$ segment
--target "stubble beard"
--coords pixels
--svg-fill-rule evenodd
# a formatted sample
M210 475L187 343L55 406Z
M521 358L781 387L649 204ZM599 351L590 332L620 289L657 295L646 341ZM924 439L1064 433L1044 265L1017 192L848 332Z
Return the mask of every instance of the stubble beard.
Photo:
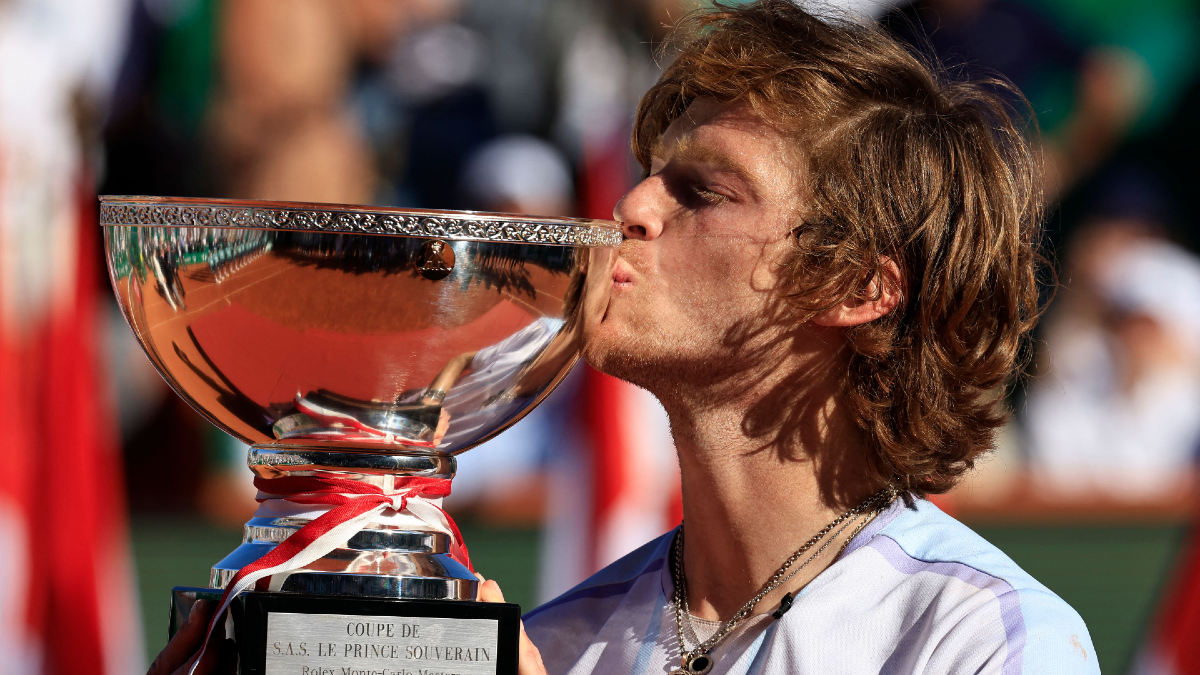
M795 356L794 327L802 322L788 315L781 319L766 311L721 321L725 317L692 315L693 321L676 323L687 327L668 331L657 321L644 315L635 315L632 322L621 321L608 325L601 324L584 346L584 358L597 370L646 389L656 396L668 410L705 409L734 401L762 385L763 381L776 379L782 368L790 372L796 364L788 365Z
M714 364L715 356L706 355L701 340L694 336L668 336L653 332L621 331L602 331L591 339L584 348L584 357L592 367L599 371L648 390L668 406L671 399L677 398L685 392L705 388L713 381L719 367Z

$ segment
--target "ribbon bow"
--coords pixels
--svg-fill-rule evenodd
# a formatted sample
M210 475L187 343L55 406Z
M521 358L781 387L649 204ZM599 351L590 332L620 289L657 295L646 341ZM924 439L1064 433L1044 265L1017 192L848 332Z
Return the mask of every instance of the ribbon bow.
M288 476L280 478L255 478L254 483L260 492L256 499L260 503L277 499L308 505L330 505L334 507L306 524L259 559L239 570L227 584L219 606L212 619L204 643L189 673L194 671L207 647L209 637L233 598L253 586L258 590L268 590L273 576L287 574L316 561L346 542L385 510L407 511L434 529L451 535L450 556L474 571L457 525L441 507L427 500L450 495L451 480L431 477L384 477L394 483L390 491L366 482L319 476Z

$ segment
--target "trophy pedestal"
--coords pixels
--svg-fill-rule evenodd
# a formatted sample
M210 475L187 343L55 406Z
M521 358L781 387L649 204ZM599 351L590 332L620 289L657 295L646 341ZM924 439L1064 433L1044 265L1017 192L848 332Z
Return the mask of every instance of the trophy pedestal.
M479 581L472 572L449 554L451 539L446 533L372 522L321 558L305 566L271 579L270 590L242 592L229 606L224 635L237 641L241 675L516 675L521 610L517 604L477 602ZM454 457L387 455L254 446L250 451L249 465L260 476L318 474L374 484L417 476L450 480L457 466ZM183 624L197 599L218 601L238 570L262 557L311 521L301 516L254 516L245 526L242 544L212 568L209 588L175 588L172 595L171 635Z
M267 592L247 592L233 604L226 626L237 640L241 675L436 675L452 673L460 675L513 675L517 674L520 607L510 603L452 602ZM196 599L220 599L221 590L177 587L172 592L171 635L185 621Z

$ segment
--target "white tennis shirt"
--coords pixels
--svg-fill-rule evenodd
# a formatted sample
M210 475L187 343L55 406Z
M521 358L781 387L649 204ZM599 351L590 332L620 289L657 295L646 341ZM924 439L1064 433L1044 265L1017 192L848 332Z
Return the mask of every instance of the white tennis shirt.
M515 384L526 366L532 362L553 339L566 323L561 319L543 317L534 321L520 331L493 345L478 350L471 362L471 373L463 377L453 385L445 396L443 407L450 415L450 426L438 448L452 452L471 442L477 441L486 429L495 428L529 405L526 399L510 399L490 400Z
M712 675L880 673L891 675L926 674L1074 675L1100 673L1088 630L1074 609L1022 570L1001 551L924 499L909 509L899 499L854 538L838 559L799 592L791 609L777 621L768 613L737 629L715 648ZM550 675L639 675L668 673L681 664L672 598L673 583L667 562L673 531L643 546L556 599L528 613L524 618L529 636L540 650ZM701 637L713 627L700 624Z

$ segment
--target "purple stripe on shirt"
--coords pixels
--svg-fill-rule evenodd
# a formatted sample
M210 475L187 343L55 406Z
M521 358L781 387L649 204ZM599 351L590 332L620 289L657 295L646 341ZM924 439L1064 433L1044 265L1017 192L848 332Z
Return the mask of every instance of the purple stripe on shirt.
M843 559L869 542L873 537L890 524L907 508L902 498L897 498L890 506L877 516L852 539L842 552L838 559Z
M1026 635L1026 630L1018 595L1015 589L1006 581L959 562L924 561L911 556L891 537L884 535L874 537L864 543L880 553L885 560L899 572L910 575L925 572L956 578L981 590L991 591L999 602L1001 618L1006 634L1007 654L1001 671L1002 675L1019 675L1022 670L1022 658Z

